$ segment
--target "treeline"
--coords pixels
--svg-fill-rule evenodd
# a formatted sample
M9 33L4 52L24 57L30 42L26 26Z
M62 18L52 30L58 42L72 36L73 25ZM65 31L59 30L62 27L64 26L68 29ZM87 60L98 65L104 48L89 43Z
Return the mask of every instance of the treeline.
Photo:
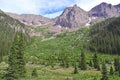
M96 51L104 53L113 54L120 54L119 51L120 53L120 17L116 18L114 18L108 19L100 23L98 23L91 28L90 33L91 38L90 41L90 50L92 51Z

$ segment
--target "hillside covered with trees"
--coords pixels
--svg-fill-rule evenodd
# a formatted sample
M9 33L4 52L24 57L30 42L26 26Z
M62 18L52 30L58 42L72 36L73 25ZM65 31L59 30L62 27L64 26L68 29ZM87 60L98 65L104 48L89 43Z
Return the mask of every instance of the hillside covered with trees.
M2 61L2 56L8 55L10 48L14 39L15 33L18 31L23 32L23 30L25 27L25 25L14 19L8 16L3 12L1 10L0 15L0 61ZM25 34L27 34L26 31Z
M114 18L108 19L99 23L96 24L91 28L90 33L91 38L90 41L90 50L93 51L97 51L102 53L115 54L120 54L119 51L120 53L120 17L116 18Z

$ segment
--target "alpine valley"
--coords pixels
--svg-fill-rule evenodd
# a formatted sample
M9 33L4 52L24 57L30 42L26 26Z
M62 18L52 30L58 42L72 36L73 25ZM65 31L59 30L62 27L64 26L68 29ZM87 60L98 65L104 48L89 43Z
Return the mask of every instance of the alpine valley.
M71 7L65 8L61 15L54 18L48 18L41 15L29 14L18 14L10 12L4 12L0 9L0 80L120 80L120 4L116 5L110 4L103 2L94 7L89 11L85 11L76 4Z

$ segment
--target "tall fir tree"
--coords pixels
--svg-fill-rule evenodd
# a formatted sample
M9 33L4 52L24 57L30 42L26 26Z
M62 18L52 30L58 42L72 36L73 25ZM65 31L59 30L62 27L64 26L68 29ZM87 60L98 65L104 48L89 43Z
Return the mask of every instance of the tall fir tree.
M93 56L93 65L95 69L98 69L99 67L99 62L98 57L96 52Z
M78 69L76 63L74 66L74 74L77 74L78 73Z
M31 74L33 77L37 77L38 75L36 68L34 68Z
M119 64L118 73L119 73L119 77L120 77L120 65ZM120 64L120 63L119 63Z
M106 64L104 62L102 65L102 69L101 74L102 72L102 76L101 80L108 80L107 69Z
M91 60L90 59L89 66L92 67L93 67L93 64Z
M116 71L120 70L119 69L119 58L115 58L114 61L115 72Z
M25 65L24 56L25 42L25 38L23 33L17 32L15 36L14 41L11 48L9 57L8 62L9 65L7 70L7 74L5 76L6 79L9 80L15 80L21 77L24 77L26 72Z
M81 55L80 59L79 68L82 70L86 70L87 68L86 60L84 51L81 51Z
M108 74L113 75L114 73L114 71L112 65L110 68L110 73Z

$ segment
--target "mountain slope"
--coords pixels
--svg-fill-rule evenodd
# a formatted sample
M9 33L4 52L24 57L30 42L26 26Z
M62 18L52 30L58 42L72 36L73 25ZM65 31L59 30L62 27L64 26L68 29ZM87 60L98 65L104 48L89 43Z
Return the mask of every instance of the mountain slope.
M65 9L63 13L56 19L56 25L60 25L61 27L74 28L80 27L85 25L89 20L89 18L87 12L80 8L76 5L72 6L74 7L69 7Z
M10 49L14 36L16 31L22 32L27 35L27 33L25 29L25 25L14 19L6 15L4 12L0 11L0 56L1 56L5 55L9 53L9 49Z
M116 18L114 18L108 19L102 22L95 25L91 28L90 34L91 38L90 43L90 49L94 51L98 51L103 53L114 54L119 54L120 50L120 17Z

